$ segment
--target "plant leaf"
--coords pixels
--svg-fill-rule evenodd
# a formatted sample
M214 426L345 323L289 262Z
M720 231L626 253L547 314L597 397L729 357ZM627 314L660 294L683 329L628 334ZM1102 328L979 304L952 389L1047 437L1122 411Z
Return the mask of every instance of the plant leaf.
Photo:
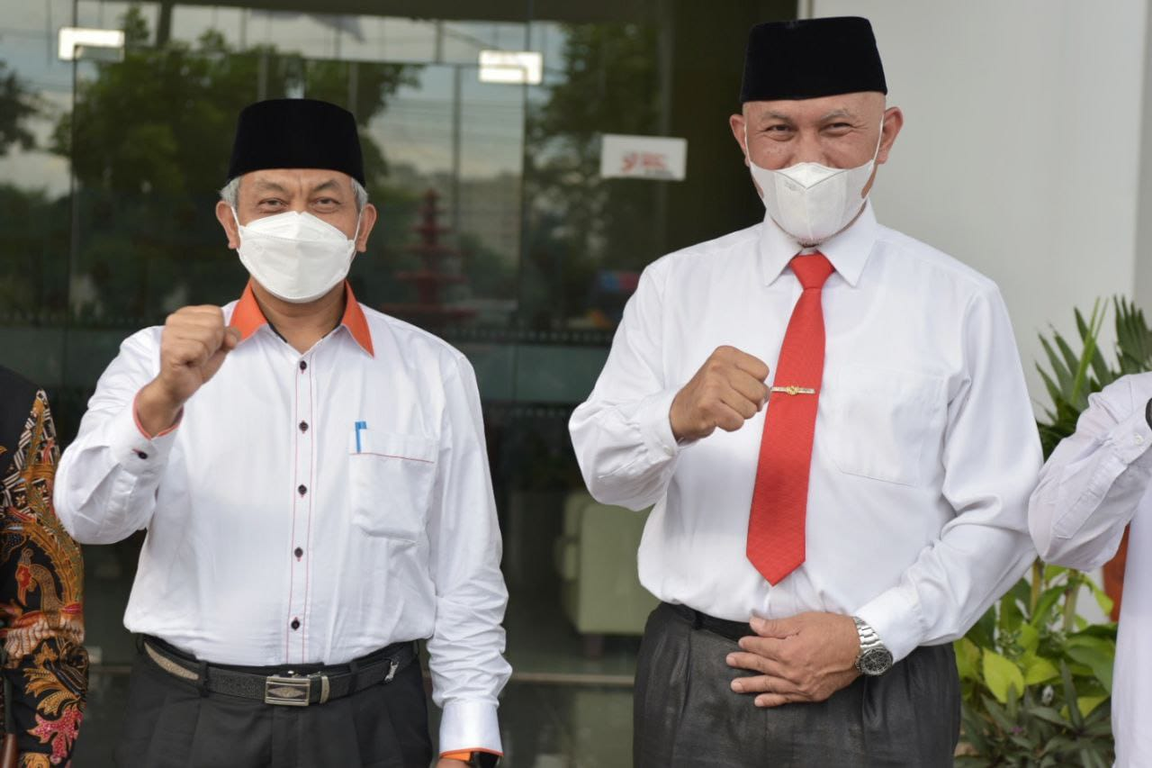
M1019 628L1019 644L1026 654L1035 651L1039 643L1040 634L1038 630L1030 624L1022 624Z
M1098 585L1091 581L1086 582L1090 588L1097 602L1105 616L1110 616L1114 606L1114 602L1110 596L1102 589Z
M1064 728L1068 728L1070 724L1066 718L1062 717L1058 711L1050 707L1035 707L1029 710L1029 714L1040 719Z
M971 639L964 637L954 643L954 649L956 656L958 674L961 680L972 680L977 682L981 680L981 668L980 664L982 651Z
M1024 680L1027 685L1037 685L1060 677L1060 670L1049 660L1043 657L1031 656L1025 657Z
M1076 698L1076 692L1073 680L1072 673L1067 664L1061 661L1061 674L1066 702L1073 702ZM1075 729L1080 729L1083 725L1083 717L1078 707L1066 707L1065 708L1068 712L1068 717Z
M1052 610L1065 590L1062 585L1049 588L1043 592L1037 602L1037 606L1030 622L1034 627L1046 627L1052 622Z
M1113 675L1114 653L1111 654L1094 645L1070 645L1066 651L1067 655L1073 659L1088 666L1096 678L1104 687L1106 691L1111 692Z
M1109 700L1110 696L1081 696L1076 699L1082 715L1086 717L1103 702Z
M1019 667L1007 658L990 650L985 650L983 656L983 671L985 684L999 703L1004 704L1022 694L1025 688L1024 677Z

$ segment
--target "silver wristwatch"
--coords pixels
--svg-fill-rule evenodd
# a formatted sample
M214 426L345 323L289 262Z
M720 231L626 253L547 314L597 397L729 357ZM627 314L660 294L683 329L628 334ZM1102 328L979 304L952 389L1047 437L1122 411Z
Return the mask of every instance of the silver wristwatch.
M858 617L852 616L859 634L860 649L855 665L859 672L866 676L880 676L893 667L893 657L890 651L885 647L877 634L870 625Z

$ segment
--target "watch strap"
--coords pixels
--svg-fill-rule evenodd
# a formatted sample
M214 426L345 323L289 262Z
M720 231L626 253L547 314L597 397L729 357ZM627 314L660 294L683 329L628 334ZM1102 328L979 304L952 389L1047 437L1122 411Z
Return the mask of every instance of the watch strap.
M871 626L859 617L853 616L852 618L856 626L860 643L860 650L858 657L875 648L883 648L884 646L879 636Z

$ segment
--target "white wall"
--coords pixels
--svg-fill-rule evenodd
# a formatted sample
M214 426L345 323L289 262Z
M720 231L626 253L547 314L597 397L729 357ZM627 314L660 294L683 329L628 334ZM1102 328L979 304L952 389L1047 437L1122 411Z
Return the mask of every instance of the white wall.
M1152 99L1148 96L1152 88L1152 13L1147 13L1146 23L1144 67L1145 72L1141 144L1139 202L1137 220L1136 255L1136 281L1135 296L1141 306L1148 307L1152 304L1152 217L1150 209L1152 205Z
M1064 333L1074 333L1072 306L1090 310L1095 297L1134 293L1135 277L1146 36L1146 0L1112 0L1092 3L1081 0L802 0L799 11L810 16L861 15L871 19L885 67L891 104L903 108L907 122L887 165L882 168L873 198L880 222L934 245L996 280L1008 303L1035 403L1048 404L1033 362L1043 354L1036 335L1051 323Z

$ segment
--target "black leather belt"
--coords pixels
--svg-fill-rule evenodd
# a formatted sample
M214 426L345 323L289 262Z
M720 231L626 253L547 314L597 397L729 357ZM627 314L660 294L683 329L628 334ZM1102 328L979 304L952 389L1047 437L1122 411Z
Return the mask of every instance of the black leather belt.
M320 704L352 694L378 684L390 682L398 672L417 658L413 642L397 643L347 664L327 667L311 664L294 669L289 665L266 668L221 666L199 661L157 638L143 637L142 644L144 654L163 671L210 692L243 698L281 706L305 706Z
M732 640L738 640L743 637L756 635L749 624L716 618L681 604L675 604L665 603L674 613L697 629L702 629Z

